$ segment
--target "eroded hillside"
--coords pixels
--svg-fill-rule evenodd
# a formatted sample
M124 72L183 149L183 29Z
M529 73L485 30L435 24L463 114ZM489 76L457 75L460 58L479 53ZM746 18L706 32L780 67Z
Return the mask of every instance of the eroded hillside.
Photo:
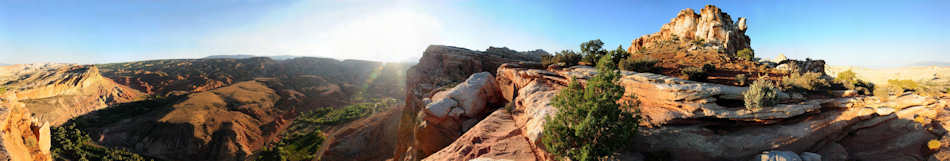
M116 83L112 80L101 75L97 67L89 65L49 64L25 64L25 65L0 66L0 85L20 99L30 111L37 115L40 120L52 123L54 125L59 125L71 118L112 105L139 100L145 97L143 93L136 90Z

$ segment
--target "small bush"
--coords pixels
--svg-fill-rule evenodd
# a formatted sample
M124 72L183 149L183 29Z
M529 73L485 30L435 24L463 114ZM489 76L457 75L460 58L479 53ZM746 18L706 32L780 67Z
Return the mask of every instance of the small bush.
M0 87L0 94L2 94L6 92L7 91L6 87Z
M932 150L936 150L940 148L942 145L942 143L940 141L933 139L929 141L928 140L927 146L928 144L928 149Z
M814 72L808 72L803 74L799 73L792 73L782 79L782 88L786 90L798 91L803 92L809 92L816 91L821 89L825 89L830 86L829 80L822 78L822 74Z
M509 102L504 108L509 114L510 114L514 112L515 104L515 100L513 100Z
M745 49L740 50L736 52L736 57L743 60L753 60L754 56L754 52L753 50L749 48L745 48Z
M770 81L764 79L760 79L753 82L748 88L748 90L743 93L745 105L746 109L752 110L756 108L773 106L777 104L778 100L777 96L779 91Z
M639 117L633 111L633 105L618 102L623 96L624 88L616 84L621 75L615 70L616 66L609 59L603 58L597 67L599 72L594 76L583 86L574 79L552 99L552 105L558 109L554 116L545 118L549 122L545 124L541 141L548 151L560 158L568 158L575 161L588 161L602 159L629 145L628 141L634 137Z
M739 86L745 86L748 80L748 77L744 74L739 74L735 76L735 79Z
M632 71L639 72L655 72L656 68L656 64L658 63L658 60L653 58L647 57L643 57L645 58L628 58L620 61L619 64L620 64L619 68L622 70Z
M576 52L568 50L564 50L556 53L552 56L548 55L546 56L542 56L542 64L546 66L548 66L552 64L562 63L566 66L572 66L576 65L581 61L582 57L581 55L576 53Z
M681 74L682 74L686 76L688 80L697 81L706 81L708 76L706 72L703 68L693 67L688 67L681 70Z

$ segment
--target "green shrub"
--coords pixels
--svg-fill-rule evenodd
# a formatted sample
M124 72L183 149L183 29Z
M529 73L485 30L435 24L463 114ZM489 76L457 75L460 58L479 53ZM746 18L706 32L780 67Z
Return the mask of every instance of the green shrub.
M754 52L753 50L749 48L744 48L746 49L742 49L736 52L736 57L743 60L753 60L754 56Z
M776 105L779 102L777 97L779 90L769 81L764 79L760 79L753 82L748 88L748 90L743 93L745 105L747 109L751 110L762 107L768 107Z
M572 66L577 65L580 60L583 59L581 55L569 50L563 50L561 51L554 54L556 55L550 56L543 56L542 59L542 63L543 65L548 66L552 64L562 63L566 66Z
M687 80L698 81L706 81L708 76L709 75L705 72L707 71L702 68L694 67L688 67L683 69L679 72L687 77Z
M575 80L571 81L567 88L562 89L552 100L552 105L560 110L552 117L544 118L549 121L544 127L542 142L548 151L555 156L567 158L576 161L586 161L602 159L629 145L629 142L635 134L639 117L632 109L634 105L616 102L623 97L624 88L616 84L621 74L615 70L616 66L607 59L601 59L597 67L599 72L594 76L583 86Z
M0 87L0 94L2 94L6 92L7 90L7 88L5 87Z
M735 79L739 86L743 86L746 85L747 81L748 81L748 77L744 74L739 74L735 76Z
M830 86L829 80L822 78L822 74L814 72L808 72L803 74L794 72L789 75L782 78L782 88L786 90L805 92L810 92L825 89Z
M619 64L619 68L622 70L640 72L655 72L656 68L656 64L658 63L658 60L653 58L648 57L645 57L641 58L628 58L620 61Z
M630 53L621 46L623 45L619 45L616 49L608 52L608 56L610 56L613 63L618 63L629 58L630 57Z
M515 100L513 100L509 102L504 108L509 114L514 112L515 104Z
M156 160L152 158L147 158L135 153L130 152L124 149L102 147L94 144L94 142L89 136L85 134L72 123L68 123L61 126L51 128L51 149L52 155L55 160L92 160L115 161L135 161Z
M607 55L607 51L603 49L602 48L604 44L600 39L595 39L597 40L592 40L585 42L581 44L580 45L581 55L582 53L583 57L581 61L591 65L596 65L597 61L598 61L603 57Z
M861 94L869 95L874 89L874 85L872 83L868 82L858 79L856 73L855 73L849 69L845 71L838 73L836 77L834 78L834 82L840 84L846 88L851 90L855 90Z

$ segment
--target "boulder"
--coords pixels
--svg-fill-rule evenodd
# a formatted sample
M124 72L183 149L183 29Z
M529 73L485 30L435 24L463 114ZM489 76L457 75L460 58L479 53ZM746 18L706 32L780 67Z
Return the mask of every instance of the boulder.
M418 127L420 133L416 135L416 144L423 153L433 153L450 144L468 129L478 122L469 120L477 120L482 117L489 106L496 107L503 104L502 99L495 82L495 78L488 72L474 73L465 81L448 90L438 92L431 98L423 101L427 104L421 113L423 120Z

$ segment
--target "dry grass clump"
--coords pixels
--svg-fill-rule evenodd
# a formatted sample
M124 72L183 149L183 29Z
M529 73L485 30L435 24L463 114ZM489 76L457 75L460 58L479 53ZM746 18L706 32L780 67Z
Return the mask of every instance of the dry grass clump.
M752 110L758 108L763 107L767 107L776 105L778 101L777 94L778 96L779 89L774 86L772 82L762 79L760 79L753 82L748 88L748 90L743 93L745 104L746 109Z

